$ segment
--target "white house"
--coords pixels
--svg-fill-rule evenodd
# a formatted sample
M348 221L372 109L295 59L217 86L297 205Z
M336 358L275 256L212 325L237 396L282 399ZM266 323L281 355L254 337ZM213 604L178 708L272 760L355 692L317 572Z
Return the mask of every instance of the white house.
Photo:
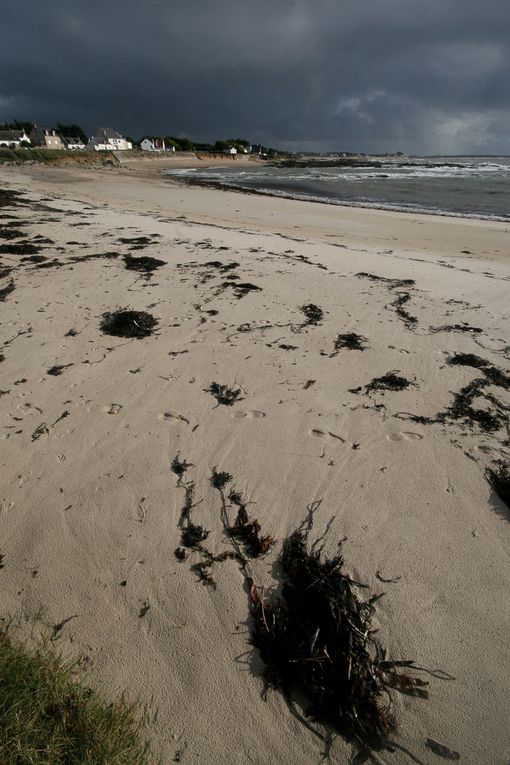
M25 142L30 143L30 138L26 134L25 130L0 130L0 146L15 147L20 147L21 142Z
M145 138L141 141L140 146L143 151L160 152L165 152L166 148L164 139L160 138ZM176 147L171 147L174 149Z
M88 150L103 151L119 151L132 149L132 143L128 141L115 131L109 128L99 128L93 136L89 140L87 147Z

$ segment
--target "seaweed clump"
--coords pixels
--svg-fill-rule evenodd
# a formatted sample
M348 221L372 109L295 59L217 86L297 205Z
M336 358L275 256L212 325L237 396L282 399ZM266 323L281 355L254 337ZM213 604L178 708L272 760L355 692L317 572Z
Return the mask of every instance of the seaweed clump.
M334 344L334 353L330 356L335 356L339 350L343 349L363 351L365 349L367 340L366 338L355 333L346 333L344 334L339 334Z
M399 672L398 667L413 668L413 661L384 661L385 655L376 641L371 623L374 602L382 596L376 595L366 601L360 600L355 592L356 584L343 570L343 559L340 555L330 559L323 558L320 551L307 549L307 533L298 528L284 543L280 559L284 582L281 596L268 601L262 599L252 581L248 580L253 621L251 640L265 664L264 677L268 685L282 690L289 697L294 690L302 694L309 704L306 714L319 723L329 725L365 750L389 747L388 737L397 726L388 704L388 687L426 698L428 682Z
M316 305L312 303L301 306L300 309L306 318L303 326L310 325L319 325L323 318L323 310Z
M486 472L486 476L498 496L506 505L510 510L510 464L500 463L498 469L488 468Z
M134 270L143 274L148 279L155 270L166 264L164 260L146 256L134 257L136 256L125 255L123 258L126 270Z
M63 365L55 365L50 368L47 370L47 374L51 376L60 376L66 368L67 368L73 365L71 364L67 364Z
M211 393L216 398L218 405L233 406L238 401L242 400L242 391L238 388L231 388L224 384L219 384L213 381L208 388L204 390Z
M24 255L34 254L39 252L41 248L39 246L31 244L27 242L22 242L15 244L6 244L0 245L0 253L4 254L8 254L15 255L15 254Z
M385 391L389 390L394 391L400 391L408 388L413 382L392 372L389 372L382 376L375 378L367 385L352 389L350 389L350 392L359 394L360 393L368 393L372 391Z
M157 325L157 319L150 314L142 311L137 311L121 309L113 312L108 312L104 314L100 325L101 330L106 334L119 337L134 338L143 338L152 334L155 326Z

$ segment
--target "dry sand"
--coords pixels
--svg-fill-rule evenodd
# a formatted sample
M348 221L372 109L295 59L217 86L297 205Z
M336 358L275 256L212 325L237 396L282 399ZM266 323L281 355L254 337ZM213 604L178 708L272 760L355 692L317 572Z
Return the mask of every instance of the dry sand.
M491 402L477 398L473 406L500 410L502 426L492 432L462 421L422 424L406 419L408 413L431 417L448 408L461 388L482 375L479 370L445 363L453 352L474 353L509 372L509 228L505 224L342 208L181 186L131 166L102 171L41 168L2 168L0 187L22 191L25 204L0 210L0 224L18 218L30 243L40 242L44 268L17 254L1 254L15 288L1 304L1 494L2 612L30 625L40 613L50 626L64 621L56 643L66 655L86 655L92 683L111 693L124 691L149 702L159 711L150 735L163 763L320 763L325 744L292 716L281 694L271 691L263 701L260 663L249 644L248 599L236 561L228 560L213 567L216 590L197 582L194 553L181 563L175 558L184 494L169 466L177 453L193 465L188 474L196 483L196 522L211 530L206 545L216 554L228 549L219 516L218 494L209 484L212 467L230 472L265 531L278 540L273 552L253 564L257 585L270 588L281 541L303 520L308 503L321 499L313 533L319 537L332 517L325 550L333 555L341 538L348 573L386 595L375 611L380 640L392 658L412 658L422 667L442 670L456 679L430 678L430 699L393 697L399 724L396 752L376 755L374 761L439 763L442 759L424 745L429 737L460 753L462 762L477 765L509 762L510 515L484 478L484 469L508 454L508 390L490 385ZM121 307L149 311L158 319L157 334L143 339L121 339L101 334L101 314ZM125 254L158 257L166 263L148 280L123 267ZM392 370L412 383L406 390L364 393L363 386ZM240 387L243 398L231 407L219 406L207 389L213 381ZM240 281L261 288L238 298L227 273L207 262L234 263ZM333 350L337 335L351 331L366 337L366 350ZM323 322L305 327L300 307L313 302L324 310ZM337 737L330 761L347 763L351 747ZM413 287L356 275L363 272L391 279L415 279ZM480 333L431 329L464 323L482 329ZM410 294L403 308L418 321L412 323L396 311L398 297ZM151 240L138 250L119 240L141 236ZM382 585L375 572L400 579ZM46 372L55 365L67 365L57 377Z

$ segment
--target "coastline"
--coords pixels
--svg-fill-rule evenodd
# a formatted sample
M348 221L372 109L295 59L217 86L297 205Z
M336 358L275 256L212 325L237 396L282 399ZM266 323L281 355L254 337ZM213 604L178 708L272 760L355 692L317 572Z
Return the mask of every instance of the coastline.
M420 207L419 205L377 202L365 202L358 200L337 200L301 193L271 189L251 188L232 183L224 184L218 181L195 179L191 176L169 176L178 182L199 187L205 187L218 190L257 195L314 203L331 205L339 207L378 210L400 213L409 213L421 215L431 215L439 217L473 219L510 224L510 217L477 213L466 213L455 211Z
M18 206L1 208L2 220L18 220L24 237L46 261L30 261L13 252L0 255L15 288L2 303L1 349L3 437L3 611L29 626L42 607L49 625L72 616L58 640L65 655L88 654L93 684L153 702L159 713L151 736L164 761L219 763L318 763L325 744L293 717L281 695L272 691L263 702L260 661L249 647L247 596L234 559L214 566L215 590L201 584L192 570L196 553L177 561L183 493L169 467L176 455L194 464L189 471L197 492L196 519L210 531L207 543L216 556L226 549L217 495L210 485L211 469L226 470L253 504L247 508L276 540L275 550L253 564L258 586L271 588L280 542L305 518L308 504L322 499L314 532L319 538L332 518L324 546L333 556L340 538L350 576L386 594L376 610L376 624L391 658L413 659L421 666L447 673L454 681L431 676L428 700L394 696L399 729L390 762L431 761L424 741L428 736L459 752L463 763L503 762L510 748L506 719L510 691L502 667L508 665L510 512L493 492L483 473L500 458L510 459L505 427L486 432L475 423L447 419L423 424L405 418L406 413L432 418L452 405L452 396L483 373L447 362L458 353L476 354L508 375L510 345L508 223L338 206L187 186L160 178L158 161L101 169L0 167L0 185L24 194ZM158 321L156 334L142 339L119 339L100 333L101 316L120 307L152 312ZM366 391L369 382L392 370L410 383L404 390ZM240 400L230 407L218 405L208 389L213 382L240 387ZM127 268L129 260L144 255L164 262L150 277ZM365 351L334 348L337 335L352 332L366 338ZM319 305L325 314L317 325L302 325L301 306ZM338 737L333 743L332 761L346 761L350 746ZM504 406L510 406L507 391L495 386L490 392ZM241 295L228 273L253 289Z

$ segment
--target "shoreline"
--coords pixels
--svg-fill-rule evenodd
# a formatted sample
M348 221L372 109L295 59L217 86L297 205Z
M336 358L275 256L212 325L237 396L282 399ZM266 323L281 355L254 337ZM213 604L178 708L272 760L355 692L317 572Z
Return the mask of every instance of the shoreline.
M150 703L158 713L149 735L163 762L221 763L303 765L322 760L325 730L299 723L280 692L270 691L263 702L262 661L250 644L251 617L245 579L229 546L224 513L233 524L237 506L225 507L210 480L215 470L232 474L230 485L247 499L247 512L275 542L265 557L249 559L256 588L269 594L280 583L277 560L284 540L307 518L308 507L318 503L310 536L331 559L340 548L349 576L383 598L375 604L374 625L390 659L411 659L430 670L427 699L392 692L392 709L399 723L391 765L430 761L427 738L459 752L464 765L506 761L510 745L507 717L510 695L503 667L509 665L510 512L486 479L485 470L510 459L508 436L510 349L508 225L501 223L333 206L187 186L162 179L152 168L123 166L106 170L0 167L0 189L19 193L0 197L2 310L0 333L2 480L2 618L12 617L27 637L39 622L58 631L58 647L66 658L86 657L90 686ZM142 337L105 334L105 320L121 309L151 315L153 331ZM212 584L203 578L204 550L182 544L186 509L202 532ZM339 736L331 744L331 761L349 762L352 746ZM218 400L218 385L235 392L231 406ZM172 465L187 462L184 485ZM185 485L193 483L194 501L190 510Z
M408 206L388 203L364 202L357 200L341 200L337 201L331 198L322 198L304 194L300 196L295 193L265 189L250 188L231 184L223 184L218 181L197 180L192 177L181 176L177 175L173 176L169 173L167 177L172 178L184 184L226 191L280 198L317 204L323 204L349 208L376 210L399 213L431 216L506 223L510 224L510 215L506 217L495 215L486 215L479 213L465 213L448 210L432 209L409 205Z
M106 169L59 168L40 166L3 168L6 179L10 177L23 184L26 177L35 187L50 193L61 184L67 194L71 184L76 199L93 202L97 200L123 208L165 214L175 206L188 221L235 229L241 225L251 227L254 233L274 233L292 238L298 229L301 236L330 244L381 251L381 245L390 249L396 240L408 256L447 257L469 259L478 258L505 263L509 223L499 221L328 204L259 194L244 193L222 188L219 195L217 189L179 182L178 178L161 175L158 160L132 160L120 166ZM241 221L237 209L243 196L250 201ZM424 225L428 231L422 236Z

